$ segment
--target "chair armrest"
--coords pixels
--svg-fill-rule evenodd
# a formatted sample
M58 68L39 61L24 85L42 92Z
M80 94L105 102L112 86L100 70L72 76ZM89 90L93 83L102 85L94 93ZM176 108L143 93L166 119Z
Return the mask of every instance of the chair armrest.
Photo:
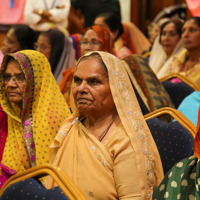
M145 115L144 116L145 120L146 120L157 117L164 115L170 115L175 119L184 127L192 134L193 138L195 138L196 134L196 126L187 118L179 111L173 108L168 107L165 107L161 108Z
M60 188L70 200L74 200L78 199L82 200L86 200L86 199L77 187L67 175L59 168L53 166L49 164L45 164L43 165L37 166L29 169L23 172L18 173L15 175L9 178L3 186L0 191L0 196L1 196L5 189L12 184L22 180L31 178L35 177L40 178L44 176L49 175L53 178Z
M174 73L170 74L160 79L159 78L160 82L165 82L163 81L169 80L173 78L178 78L187 84L191 87L196 91L200 91L200 86L198 85L194 82L185 76L182 75L178 73Z

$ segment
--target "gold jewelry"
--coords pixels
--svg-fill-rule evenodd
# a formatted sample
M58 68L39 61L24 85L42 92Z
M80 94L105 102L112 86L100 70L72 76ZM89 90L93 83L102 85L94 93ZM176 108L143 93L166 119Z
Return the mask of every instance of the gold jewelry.
M107 133L109 129L114 121L117 115L117 111L116 113L113 117L110 122L101 134L98 138L99 141L103 141L102 140Z

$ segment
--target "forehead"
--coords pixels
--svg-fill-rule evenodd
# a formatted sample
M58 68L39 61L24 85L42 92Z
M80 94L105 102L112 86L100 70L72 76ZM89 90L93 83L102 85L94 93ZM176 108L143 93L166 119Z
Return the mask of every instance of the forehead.
M85 34L83 38L84 39L98 39L98 35L97 34L93 29L89 29Z
M10 60L7 65L5 71L7 73L13 73L11 72L16 73L23 73L23 72L19 63L15 60Z
M165 26L163 29L164 30L175 30L176 32L176 28L174 23L171 22L166 25Z
M50 42L50 38L46 35L41 35L38 37L38 41L36 42L41 43L45 43L49 44Z
M98 76L102 77L102 78L106 76L105 73L105 69L104 71L103 67L98 59L94 57L89 57L91 58L88 58L84 60L80 61L80 62L77 67L75 74L76 75L80 77L85 77Z
M199 27L195 20L193 19L186 21L183 26L184 27L191 26L195 26Z

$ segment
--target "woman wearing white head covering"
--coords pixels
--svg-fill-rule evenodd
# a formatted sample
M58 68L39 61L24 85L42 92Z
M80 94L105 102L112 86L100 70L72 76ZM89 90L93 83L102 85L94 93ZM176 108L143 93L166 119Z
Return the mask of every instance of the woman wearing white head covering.
M183 23L181 19L171 19L167 21L161 26L160 34L156 39L153 45L151 55L149 60L149 64L157 76L159 78L160 78L164 77L167 73L168 67L174 56L180 53L183 48L182 40L181 39L181 35L182 27Z

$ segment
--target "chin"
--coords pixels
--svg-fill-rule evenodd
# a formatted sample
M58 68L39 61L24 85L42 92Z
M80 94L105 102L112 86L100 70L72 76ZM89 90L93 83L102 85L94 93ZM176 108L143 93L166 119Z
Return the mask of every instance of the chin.
M20 106L22 105L22 101L15 98L9 98L9 101L12 103L16 104L17 106L21 105Z

